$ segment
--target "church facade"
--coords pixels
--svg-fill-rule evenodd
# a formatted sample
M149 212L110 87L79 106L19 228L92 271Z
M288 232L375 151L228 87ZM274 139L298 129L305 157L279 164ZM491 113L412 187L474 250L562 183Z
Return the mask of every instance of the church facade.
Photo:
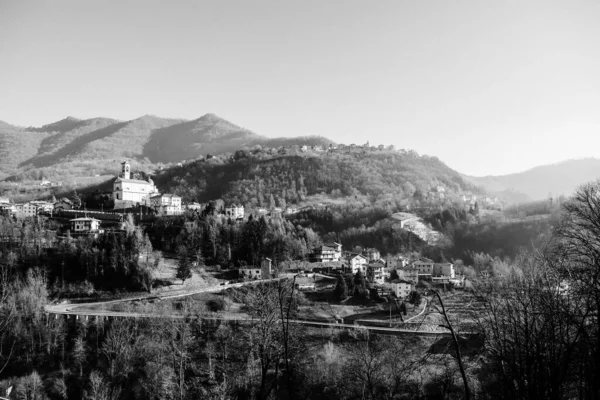
M126 161L122 163L121 173L115 180L113 184L113 197L115 204L115 208L119 208L127 206L134 206L138 204L142 204L146 205L151 195L159 194L152 180L149 177L148 181L136 179L131 179L131 165Z

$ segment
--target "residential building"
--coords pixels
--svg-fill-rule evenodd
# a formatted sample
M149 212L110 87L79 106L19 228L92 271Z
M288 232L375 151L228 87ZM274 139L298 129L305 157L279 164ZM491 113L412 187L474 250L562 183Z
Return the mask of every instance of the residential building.
M315 290L315 284L313 283L300 283L296 284L297 289L303 291L311 290Z
M181 214L181 197L173 194L158 194L150 197L149 200L150 206L152 207L157 211L165 215L176 215Z
M244 209L245 208L241 205L233 204L228 207L225 208L225 215L230 218L233 219L244 219L245 214Z
M38 205L32 202L28 202L23 204L22 203L22 207L20 213L18 213L18 216L27 217L37 216Z
M366 274L366 268L367 260L362 254L349 253L346 257L346 266L347 270L353 274L355 274L359 271Z
M261 279L262 274L261 273L261 268L253 266L248 266L241 268L238 270L239 276L245 280L256 280Z
M404 268L410 263L410 259L406 257L402 256L399 256L398 259L398 263L400 268Z
M287 207L285 211L285 214L288 215L292 215L298 213L298 208L296 207Z
M73 204L70 199L64 198L54 204L54 211L66 210L70 210L73 209Z
M335 248L323 245L314 249L310 258L312 262L320 262L324 263L328 262L339 261L337 250Z
M414 262L413 261L412 267L417 269L418 270L420 275L432 275L435 263L431 260L427 258L420 258L420 259Z
M128 205L145 204L148 202L150 196L155 195L159 192L150 178L146 181L137 179L131 179L131 167L128 161L124 161L122 164L121 173L115 180L113 183L113 197L115 204L115 208L121 208Z
M399 279L392 281L391 286L392 286L392 290L396 297L400 298L404 298L408 297L414 286L411 282L404 280Z
M382 258L378 259L377 259L372 262L376 264L381 264L384 268L387 267L387 261L384 259L380 259Z
M185 209L193 211L202 211L205 207L205 205L196 202L192 202L185 205Z
M261 263L261 267L252 266L248 266L238 269L240 277L247 280L269 279L273 278L272 260L266 257Z
M416 285L419 281L419 270L415 268L406 268L402 269L396 270L400 278L404 280L409 281Z
M42 213L46 214L52 213L54 209L54 205L52 203L43 201L32 201L31 203L37 204L36 205L38 214Z
M377 249L373 248L368 248L364 250L363 249L363 254L367 259L370 263L371 262L381 259L381 255L380 253Z
M15 216L17 211L15 205L8 203L0 203L0 215L9 216Z
M451 278L455 278L455 271L452 263L435 263L434 266L432 275L437 276L443 276Z
M92 218L86 217L70 219L71 229L71 233L78 234L100 233L100 220Z
M366 266L366 280L372 283L380 284L384 283L384 266L379 263L371 263Z
M5 197L0 197L0 204L3 204L10 203L10 202L9 198Z
M335 261L341 261L342 257L342 246L340 243L334 242L328 242L330 243L326 243L323 245L333 248L335 251L335 256L334 254Z

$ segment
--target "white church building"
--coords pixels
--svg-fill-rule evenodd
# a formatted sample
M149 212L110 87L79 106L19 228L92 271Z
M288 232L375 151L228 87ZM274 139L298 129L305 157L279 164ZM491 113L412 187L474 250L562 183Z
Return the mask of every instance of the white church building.
M148 181L136 179L131 179L131 167L128 161L124 161L122 164L121 173L115 180L113 184L113 197L115 204L114 208L121 208L127 206L134 206L138 204L147 204L151 195L159 194L152 180L148 177Z

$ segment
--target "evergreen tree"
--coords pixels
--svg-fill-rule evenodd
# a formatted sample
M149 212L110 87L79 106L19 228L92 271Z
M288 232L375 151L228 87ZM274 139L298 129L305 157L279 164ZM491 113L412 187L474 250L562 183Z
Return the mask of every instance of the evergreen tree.
M345 300L348 296L348 288L345 279L341 276L339 276L338 279L334 292L335 298L339 301Z
M176 273L176 278L181 279L183 284L186 279L191 278L192 274L191 269L191 263L185 246L181 246L179 249L178 254L179 259L178 266Z
M360 270L355 274L354 278L355 288L355 294L357 294L362 297L366 297L368 294L368 292L366 288L366 282L364 276Z

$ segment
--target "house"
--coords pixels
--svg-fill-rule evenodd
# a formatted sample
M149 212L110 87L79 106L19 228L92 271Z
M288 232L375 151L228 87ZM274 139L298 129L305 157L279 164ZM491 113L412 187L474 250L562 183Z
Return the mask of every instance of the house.
M323 245L314 249L310 257L312 262L320 262L324 263L328 262L339 261L337 249L329 246Z
M157 211L165 215L176 215L181 214L181 197L173 194L158 194L150 197L149 200L150 206L152 207Z
M359 271L366 274L366 268L367 260L362 254L349 253L346 257L346 267L351 274L355 274Z
M285 211L285 214L288 215L292 215L298 213L298 208L296 207L287 207Z
M269 279L273 278L272 264L272 260L266 257L261 263L260 267L253 266L249 266L243 267L238 270L239 276L245 280L250 280Z
M39 185L40 186L51 186L51 182L48 180L42 180Z
M271 210L271 216L281 216L283 213L283 209L280 207L276 207Z
M334 242L327 242L329 243L325 243L324 245L335 249L335 255L336 261L341 261L342 257L342 246L340 243Z
M302 145L300 149L302 152L306 152L308 150L308 146L306 145Z
M245 212L244 211L244 207L241 205L233 204L228 207L225 208L225 215L230 218L233 219L244 219Z
M396 270L400 278L404 280L409 281L416 285L419 281L419 270L415 268L406 268L402 269Z
M418 270L420 276L421 275L432 275L435 263L431 260L427 258L420 258L420 259L414 262L413 261L412 267Z
M259 215L266 215L268 214L268 210L265 208L258 208L257 211Z
M113 197L115 204L115 209L127 207L127 205L138 204L136 203L145 204L149 200L150 196L158 194L158 191L153 182L149 177L147 181L136 179L131 179L131 167L128 161L123 161L121 169L121 174L117 177L113 183Z
M366 266L366 280L372 283L380 284L384 283L384 266L379 263L371 263Z
M261 273L261 269L257 267L253 266L248 266L241 268L238 270L239 276L245 280L257 280L261 279L262 274Z
M462 276L452 279L450 279L449 282L455 286L453 287L460 288L464 288L465 286L465 280L466 280L464 276Z
M296 284L297 289L303 291L311 290L315 290L315 284L313 283L300 283Z
M71 229L71 234L88 234L93 233L97 234L102 232L100 229L100 220L92 218L86 217L70 219Z
M64 198L59 201L55 203L54 204L54 211L66 210L70 210L73 209L73 205L72 201L66 198Z
M17 209L17 216L20 217L27 217L36 216L37 214L37 208L38 208L36 204L31 202L30 202L22 204L18 204L16 205Z
M15 216L17 211L15 205L8 203L0 203L0 215L9 216Z
M409 264L410 260L409 258L403 256L399 256L398 259L398 263L401 268L404 268Z
M205 205L196 202L192 202L185 205L185 207L187 210L196 211L200 211L204 209L205 207Z
M10 203L10 202L9 198L4 197L0 197L0 204L7 203L5 204L9 203Z
M443 276L451 278L455 278L455 271L452 263L436 263L435 265L434 263L433 273L431 273L435 276Z
M369 262L372 262L380 259L381 258L381 254L380 253L377 249L373 248L370 248L363 250L363 255L366 257Z
M387 261L384 259L380 259L382 258L375 260L372 262L376 264L381 264L384 268L387 267Z
M431 278L431 282L434 284L449 284L450 282L450 278L446 276L436 276L438 277L433 277Z
M396 297L401 298L405 298L409 295L413 288L413 284L411 282L404 280L399 279L392 281L391 285L392 287L392 291L395 295Z

